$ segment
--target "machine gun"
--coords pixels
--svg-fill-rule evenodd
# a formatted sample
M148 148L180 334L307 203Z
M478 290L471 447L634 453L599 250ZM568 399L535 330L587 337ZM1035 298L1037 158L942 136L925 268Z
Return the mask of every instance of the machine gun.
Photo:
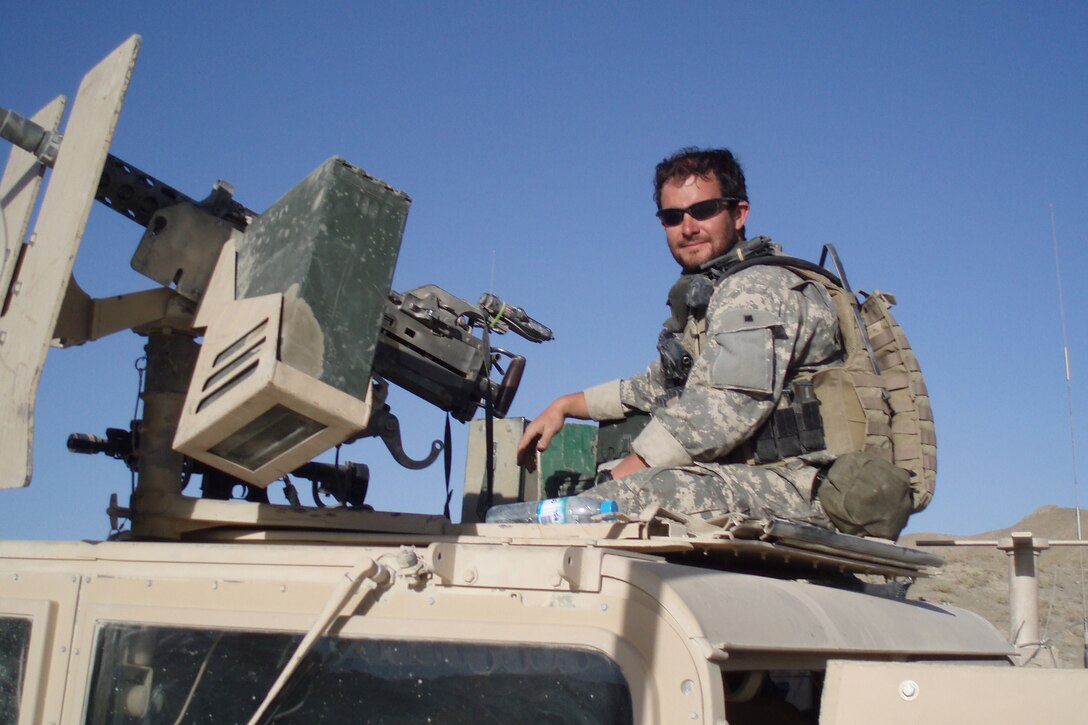
M123 460L151 482L145 490L176 491L177 464L152 473L149 447L172 448L201 463L182 467L189 472L221 471L213 498L220 498L232 479L260 489L289 472L309 479L346 505L361 506L367 475L357 467L347 493L331 472L307 462L328 447L364 436L379 436L399 463L414 469L431 464L443 447L437 440L424 460L414 460L402 451L398 423L385 401L386 379L466 422L481 408L489 415L505 416L519 385L526 359L490 344L489 334L511 331L535 343L551 339L551 331L517 308L487 293L474 305L430 284L401 294L388 288L409 202L408 197L340 159L330 159L260 216L233 199L233 187L220 180L206 199L197 201L120 158L103 153L93 198L146 228L132 261L133 268L163 285L162 289L94 301L71 280L62 280L62 302L47 335L58 346L76 345L127 328L149 335L149 377L145 400L145 428L128 450L119 455L116 432L108 444L72 445L75 452L103 452ZM76 146L87 142L80 128L74 141L0 107L0 135L33 156L20 184L39 170L77 157ZM6 233L0 292L7 308L20 284L19 276L28 245L19 245ZM121 64L133 62L139 38L133 38L91 72L120 76ZM334 272L353 273L350 305L325 293ZM186 393L183 409L150 406L157 393ZM330 227L358 232L358 244L328 231ZM191 338L203 332L205 341L198 354ZM112 125L96 141L107 149ZM72 172L55 170L52 186ZM112 100L119 110L123 84ZM500 381L490 378L493 366L503 375Z
M525 358L495 347L485 351L482 339L471 334L474 327L502 334L511 330L534 343L553 339L552 331L526 314L522 309L486 292L475 306L432 284L402 293L392 291L386 304L374 362L375 373L453 415L458 421L468 422L489 397L494 402L493 413L502 418L508 411L524 370ZM94 199L152 232L149 238L156 238L167 232L173 220L164 210L183 204L210 218L220 220L242 233L258 215L233 199L233 187L220 179L207 197L199 202L124 160L108 154ZM134 258L133 267L163 284L175 286L182 295L199 302L219 248L192 250L189 244L171 245L169 259L159 261L144 243ZM36 156L43 165L52 166L63 137L41 127L18 114L0 107L0 136ZM490 380L484 361L502 356L511 360L500 384ZM186 218L186 235L202 224ZM183 264L189 274L178 276Z
M382 333L375 357L375 370L380 375L465 422L472 418L482 401L491 400L493 413L501 418L505 416L516 392L525 364L525 358L489 345L472 334L473 326L491 332L505 333L510 330L535 343L552 339L551 330L528 316L519 308L508 305L494 295L484 294L476 305L471 305L434 285L425 285L403 294L391 293L382 322ZM480 374L489 355L494 366L499 355L511 360L500 385Z
M473 335L473 327L501 334L511 331L528 340L539 343L553 339L552 331L518 308L487 292L473 305L432 284L401 293L391 291L386 303L374 361L375 373L450 413L459 421L468 422L487 399L493 400L493 414L504 418L516 393L526 360L500 348L485 349L482 339ZM164 210L183 204L242 233L258 215L233 199L233 186L218 180L207 198L199 202L133 165L109 153L94 199L152 232L145 239L155 239L166 233L173 220ZM203 293L218 248L191 250L185 244L171 245L169 259L159 263L143 242L133 261L133 267L197 303ZM33 154L46 166L52 166L63 137L41 127L21 115L0 107L0 137ZM500 356L511 359L500 384L489 379L488 368ZM202 225L187 218L185 234ZM182 276L182 265L190 273Z

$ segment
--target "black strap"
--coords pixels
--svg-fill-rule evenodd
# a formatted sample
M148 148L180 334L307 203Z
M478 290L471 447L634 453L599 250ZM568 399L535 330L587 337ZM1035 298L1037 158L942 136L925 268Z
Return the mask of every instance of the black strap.
M715 280L719 281L738 272L751 267L762 265L793 267L806 270L823 276L837 286L846 289L839 277L822 266L800 258L782 255L765 255L748 259L722 270L712 270Z
M451 520L450 506L452 495L451 486L450 486L452 462L452 453L451 448L452 440L450 418L448 410L445 422L443 458L444 462L445 484L446 493L444 507L444 515L447 520Z
M493 419L494 403L490 378L490 370L492 362L489 338L489 326L484 324L482 334L482 341L485 352L484 368L485 386L484 406L485 410L485 475L484 488L482 494L477 501L477 519L483 521L487 511L493 506L494 490L494 444Z

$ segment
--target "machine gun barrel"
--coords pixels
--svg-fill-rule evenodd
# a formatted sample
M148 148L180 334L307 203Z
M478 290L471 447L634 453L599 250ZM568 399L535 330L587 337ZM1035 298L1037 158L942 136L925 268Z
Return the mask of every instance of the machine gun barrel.
M230 198L232 190L223 182L218 182L210 196L199 202L110 153L104 165L95 199L146 228L158 210L180 203L188 203L203 208L241 230L255 214ZM54 165L63 139L63 135L48 130L16 112L0 107L0 136L37 157L46 168Z

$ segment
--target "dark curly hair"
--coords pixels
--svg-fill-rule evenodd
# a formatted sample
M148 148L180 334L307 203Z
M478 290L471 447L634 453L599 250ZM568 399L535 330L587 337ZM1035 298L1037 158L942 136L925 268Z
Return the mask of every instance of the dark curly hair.
M708 177L712 176L718 180L723 196L747 200L745 177L741 165L729 149L702 149L695 147L686 147L660 162L655 168L654 183L654 200L657 208L661 208L661 190L664 184L673 179L685 179L691 176Z

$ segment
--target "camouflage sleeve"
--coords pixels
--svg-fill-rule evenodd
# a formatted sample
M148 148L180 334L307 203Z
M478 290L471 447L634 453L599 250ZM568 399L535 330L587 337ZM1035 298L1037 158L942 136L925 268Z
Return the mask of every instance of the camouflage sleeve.
M582 390L586 405L587 412L591 420L603 421L622 419L626 413L620 399L620 380L614 380Z
M587 406L587 411L591 419L600 421L621 419L636 411L649 412L653 403L663 390L663 386L659 381L660 375L657 371L660 363L654 362L645 373L631 378L615 380L588 388L583 391Z
M694 461L717 461L754 434L779 401L787 376L810 361L833 359L838 350L837 320L826 293L781 267L758 266L724 279L711 299L707 312L707 338L701 355L696 359L682 395L668 407L656 411L650 424L634 442L632 448L652 466L687 465Z
M660 398L665 392L660 366L660 361L655 360L643 374L621 380L620 385L620 393L621 401L627 409L648 412L652 409L654 402Z

